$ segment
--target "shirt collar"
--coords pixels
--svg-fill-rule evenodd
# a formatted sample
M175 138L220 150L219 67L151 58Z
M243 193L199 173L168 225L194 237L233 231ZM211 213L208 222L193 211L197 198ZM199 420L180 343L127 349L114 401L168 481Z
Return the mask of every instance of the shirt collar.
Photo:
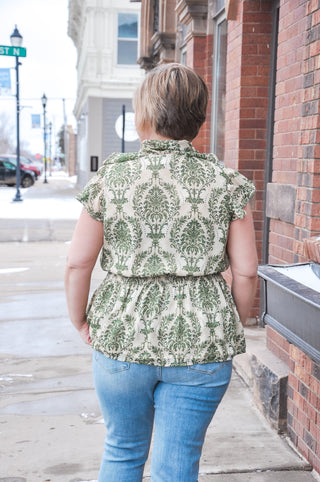
M140 152L143 153L150 153L157 154L171 152L175 152L182 153L188 151L196 152L196 150L189 141L185 140L156 140L152 139L150 140L145 140L141 143L141 147Z

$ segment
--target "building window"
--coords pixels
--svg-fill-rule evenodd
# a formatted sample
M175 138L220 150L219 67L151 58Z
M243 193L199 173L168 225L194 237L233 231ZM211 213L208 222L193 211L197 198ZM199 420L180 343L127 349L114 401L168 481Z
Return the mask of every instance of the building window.
M117 63L124 65L131 65L137 63L138 53L138 15L133 13L118 13L118 48Z
M220 12L223 8L224 10L225 4L225 0L216 0L216 14Z
M187 47L186 40L187 28L185 24L181 24L180 29L180 60L181 64L186 65L187 65Z
M227 49L227 21L224 14L215 20L214 47L213 96L212 127L212 150L222 162L224 160L225 144L225 109L226 87L226 71Z
M159 0L153 0L153 33L155 33L159 31Z
M185 46L182 50L181 48L181 59L180 63L184 65L187 65L187 49Z

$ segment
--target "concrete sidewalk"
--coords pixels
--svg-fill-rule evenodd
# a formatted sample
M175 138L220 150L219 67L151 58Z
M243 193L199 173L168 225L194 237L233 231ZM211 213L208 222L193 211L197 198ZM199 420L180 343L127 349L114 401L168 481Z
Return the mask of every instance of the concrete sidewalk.
M68 249L69 231L63 230L63 240L47 242L0 242L0 282L1 286L0 303L0 354L1 364L0 383L2 395L0 402L0 425L1 447L0 482L93 482L97 480L104 435L104 428L91 377L91 349L83 344L68 319L63 288L63 274L66 254ZM201 460L199 482L315 482L310 465L293 450L284 438L280 437L268 424L255 406L249 389L235 371L230 387L209 428ZM71 198L75 193L74 182L67 187L67 179L50 182L49 178L49 185L40 185L33 191L29 190L24 196L26 205L33 199L49 208L65 202L65 211L74 202ZM247 329L247 335L249 346L257 342L263 343L263 330ZM98 265L94 270L92 288L96 287L104 275ZM29 218L16 216L15 220L26 219L30 236L39 236L39 231L33 233L31 213ZM1 198L0 230L10 219L2 216L4 202ZM150 461L147 462L144 481L149 481ZM75 225L76 213L69 217L70 224ZM59 221L57 213L54 220Z

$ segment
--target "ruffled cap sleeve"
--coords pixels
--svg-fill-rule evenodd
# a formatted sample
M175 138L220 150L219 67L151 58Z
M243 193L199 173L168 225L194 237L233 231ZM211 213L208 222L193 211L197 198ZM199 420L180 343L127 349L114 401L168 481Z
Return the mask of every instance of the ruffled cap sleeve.
M255 187L252 181L248 180L247 178L238 172L230 168L226 168L226 172L228 175L230 183L229 184L231 218L231 222L232 221L245 218L246 213L244 209L245 207L253 196L255 192Z
M103 165L92 178L87 184L82 191L76 197L77 200L81 202L89 215L93 218L99 221L103 221L105 204L104 192L105 180L105 172L107 166Z

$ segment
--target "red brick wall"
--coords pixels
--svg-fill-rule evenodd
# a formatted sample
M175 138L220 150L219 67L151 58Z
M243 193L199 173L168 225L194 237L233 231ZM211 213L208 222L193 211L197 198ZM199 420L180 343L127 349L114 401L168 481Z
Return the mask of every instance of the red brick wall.
M275 219L271 219L269 243L270 262L289 263L303 260L303 239L320 230L320 27L320 13L318 0L280 0L280 13L273 162L273 182L296 185L297 189L294 225ZM242 0L239 4L238 20L228 22L228 40L225 162L254 181L256 188L253 210L259 255L261 255L264 177L266 157L266 125L270 68L271 24L271 13L272 1ZM289 366L288 389L288 435L299 450L320 474L320 366L271 328L267 326L267 347ZM212 58L212 38L192 38L188 45L188 64L196 69L211 86ZM210 119L208 119L195 142L196 147L206 153L210 148ZM259 300L257 296L251 316L258 315Z
M296 225L294 250L297 254L297 260L303 260L303 239L313 234L320 233L320 134L319 130L320 124L320 119L319 115L320 107L320 19L319 2L311 0L305 3L305 27L304 38L305 48L304 50L305 56L303 64L303 85L304 91L303 96L301 130L301 160L298 165L298 182L295 225Z
M240 1L239 8L239 20L228 22L228 40L227 63L227 70L226 109L225 118L226 126L225 147L225 161L227 165L238 170L239 152L239 135L240 113L241 83L241 66L242 42L241 42L243 26L241 21L243 10L243 5Z
M289 437L301 453L311 464L316 471L320 474L320 365L311 360L308 356L295 346L291 344L283 337L267 325L267 347L277 356L287 364L289 368L288 383L288 396L287 400L288 416L287 420L288 432Z
M281 0L279 25L274 138L272 182L296 185L295 219L293 224L276 219L270 219L269 263L288 263L304 261L303 240L320 232L320 80L320 18L318 0ZM240 0L237 20L228 22L225 163L241 172L256 183L256 195L252 206L255 225L259 261L262 251L264 178L266 159L266 150L268 91L270 72L270 54L272 22L271 13L273 2L264 0ZM212 37L195 37L189 39L187 49L188 64L196 69L207 81L211 92L213 43ZM195 147L204 153L210 151L210 114L194 143ZM255 318L259 313L259 296L257 295L250 317ZM212 110L210 98L208 113Z
M269 263L294 263L294 257L293 250L294 242L295 226L291 224L278 220L272 219L270 223L269 246Z
M187 46L187 64L196 70L199 75L204 79L208 87L210 95L207 112L207 118L198 135L193 142L194 147L201 152L208 153L210 152L211 137L211 111L212 101L211 97L212 89L212 74L213 36L209 35L205 37L195 36L189 39Z
M272 24L271 12L272 2L243 0L239 5L238 20L228 22L227 92L226 101L226 124L225 161L227 165L238 170L255 183L256 193L252 207L256 233L257 246L259 259L261 259L262 245L264 174L266 158L266 150L268 91L270 67L270 51ZM256 317L259 313L259 298L258 293L250 317Z
M271 231L269 249L270 256L269 261L279 263L304 261L303 240L320 231L320 160L319 135L320 120L319 116L320 98L320 61L319 2L311 0L310 1L282 0L280 6L279 32L274 141L273 182L295 185L297 187L294 226L280 221L271 220Z
M280 8L275 117L273 163L273 182L296 185L295 219L293 224L273 219L270 224L269 249L269 262L285 263L304 261L303 240L320 231L320 160L319 135L320 85L320 20L319 1L280 0ZM320 474L320 366L312 360L304 353L271 328L267 326L267 347L289 366L288 388L288 435L299 450Z
M262 241L264 169L266 149L266 124L268 97L268 85L270 58L271 28L270 2L245 0L240 6L240 20L228 22L227 94L226 99L226 119L225 164L240 171L255 183L256 191L253 208L253 214L255 222L257 245L259 257L261 256ZM211 138L211 123L213 55L213 38L211 34L207 36L192 36L187 43L187 64L198 72L204 79L208 86L210 94L207 119L192 145L201 152L210 152ZM258 292L250 316L255 319L259 313L259 297Z

